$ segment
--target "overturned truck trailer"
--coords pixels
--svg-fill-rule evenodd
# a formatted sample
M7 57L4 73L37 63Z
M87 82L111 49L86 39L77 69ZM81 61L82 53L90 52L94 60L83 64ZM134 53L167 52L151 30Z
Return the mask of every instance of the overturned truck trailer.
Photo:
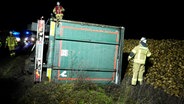
M96 83L101 83L105 84L108 83L112 83L119 84L121 80L122 61L124 36L124 28L122 27L105 25L92 23L80 22L79 21L63 20L59 22L59 26L55 21L50 20L49 28L50 27L48 38L48 49L44 50L43 46L44 42L44 38L39 38L44 36L44 20L38 20L37 27L37 38L35 56L35 64L34 68L35 72L35 81L41 82L42 78L42 68L45 67L46 69L46 75L50 81L61 83L71 82L75 81L80 80L90 81ZM43 66L43 55L46 51L46 62Z

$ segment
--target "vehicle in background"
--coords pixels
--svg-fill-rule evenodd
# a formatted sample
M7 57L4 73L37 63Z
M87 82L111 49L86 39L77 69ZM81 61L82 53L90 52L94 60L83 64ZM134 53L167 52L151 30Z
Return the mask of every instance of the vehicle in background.
M23 34L24 37L23 38L24 43L26 44L30 43L34 44L36 40L36 36L33 32L26 30Z

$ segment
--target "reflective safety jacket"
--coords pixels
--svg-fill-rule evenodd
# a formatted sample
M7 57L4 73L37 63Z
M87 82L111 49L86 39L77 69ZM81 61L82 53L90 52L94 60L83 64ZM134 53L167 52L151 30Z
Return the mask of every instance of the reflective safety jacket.
M62 13L64 10L65 9L61 6L55 6L54 10L53 8L53 13L58 14L64 14Z
M15 37L13 36L8 36L6 39L6 45L9 46L16 46L17 45L17 41Z
M146 60L146 58L151 56L151 53L149 49L147 48L149 47L145 47L140 44L138 46L134 47L129 56L127 57L130 59L134 57L134 62L136 63L145 64Z

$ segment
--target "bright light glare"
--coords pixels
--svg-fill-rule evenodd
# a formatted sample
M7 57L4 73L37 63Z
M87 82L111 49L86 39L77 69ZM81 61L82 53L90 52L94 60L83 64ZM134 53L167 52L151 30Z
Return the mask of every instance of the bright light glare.
M31 41L35 41L35 37L34 39L32 36Z
M21 39L17 37L16 36L16 40L19 42Z
M26 41L28 40L28 37L27 37L23 40Z

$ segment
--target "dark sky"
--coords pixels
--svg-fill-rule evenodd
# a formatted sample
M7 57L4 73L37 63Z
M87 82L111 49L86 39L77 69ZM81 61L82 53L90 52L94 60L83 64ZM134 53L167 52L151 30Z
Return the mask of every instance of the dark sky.
M121 26L125 27L125 38L132 37L136 37L145 36L149 38L176 38L181 37L180 40L184 34L183 30L184 26L184 17L183 15L184 11L184 7L181 2L174 1L170 1L162 2L154 0L148 0L145 2L138 0L81 0L61 0L61 5L65 8L64 17L63 19L68 20L72 20L76 21L96 23L117 26ZM8 28L20 30L27 27L25 26L31 22L35 22L42 16L44 16L46 20L49 18L53 8L56 4L57 0L39 0L35 1L31 0L16 0L10 1L6 1L1 1L0 6L0 14L1 12L0 21L0 29L8 29Z

